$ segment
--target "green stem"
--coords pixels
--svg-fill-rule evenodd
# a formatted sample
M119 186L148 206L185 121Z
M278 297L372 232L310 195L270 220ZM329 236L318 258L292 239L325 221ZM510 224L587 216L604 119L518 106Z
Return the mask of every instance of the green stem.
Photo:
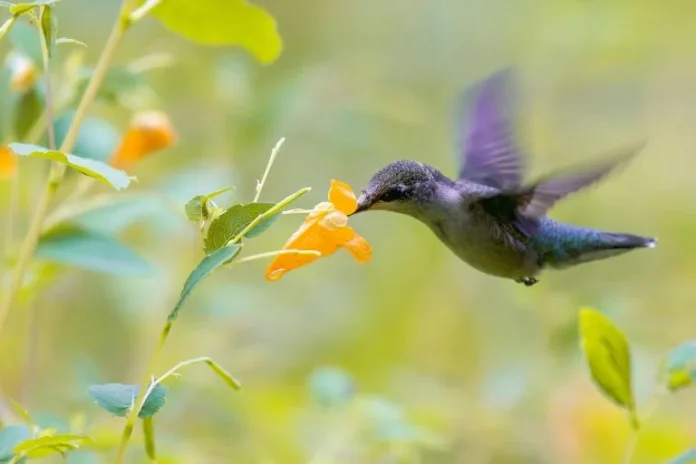
M155 440L155 433L154 426L153 417L149 417L144 419L143 420L143 430L145 445L146 453L150 462L157 462Z
M14 24L17 21L18 17L14 15L4 22L0 28L0 42L1 42L11 29Z
M34 253L48 209L62 181L66 171L66 164L53 163L46 183L20 249L18 258L11 281L9 290L0 302L0 336L8 315L15 303L21 290L24 277ZM69 129L60 148L61 152L69 152L73 147L77 139L81 123L85 116L90 105L94 99L107 71L115 50L131 23L126 13L134 0L124 0L119 18L115 24L97 63L93 74L82 96ZM47 125L52 126L49 120Z
M257 184L256 193L253 202L256 203L259 198L265 183L279 151L285 140L283 136L276 144L272 150L270 157L263 175L261 181Z
M287 197L263 213L258 216L252 221L240 232L225 245L231 245L238 242L252 229L264 220L269 217L280 212L281 210L301 196L309 192L312 188L306 187Z
M238 259L231 262L229 266L246 262L262 259L273 257L280 255L290 254L299 255L306 255L321 256L321 252L314 250L306 250L288 249L286 250L280 250L262 253Z
M649 420L658 408L662 392L658 392L652 399L643 416L640 429L632 428L632 433L628 443L626 451L623 460L623 464L629 464L632 462L640 436L640 433L644 428Z
M151 374L154 370L173 325L173 321L168 321L161 332L158 344L146 370L146 375L141 383L138 391L138 395L128 416L122 434L117 456L115 462L118 464L122 463L125 456L125 452L141 408L144 403L147 394L149 394L151 381Z

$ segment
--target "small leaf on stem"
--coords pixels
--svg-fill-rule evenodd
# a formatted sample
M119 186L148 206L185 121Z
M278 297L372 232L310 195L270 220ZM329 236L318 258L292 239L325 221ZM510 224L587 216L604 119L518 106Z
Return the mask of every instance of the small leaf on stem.
M45 5L40 7L40 19L41 29L49 59L52 57L56 43L58 28L57 17L55 14L51 5Z
M205 257L191 273L187 279L184 285L179 298L174 308L169 315L168 320L172 321L176 319L184 303L190 295L194 288L200 284L203 279L204 279L219 267L233 259L238 255L241 249L241 245L237 244L225 247L217 250Z
M111 383L111 384L92 385L89 389L89 393L96 401L99 406L111 413L120 417L125 417L131 411L134 402L138 394L139 389L139 385ZM150 417L157 413L165 403L166 399L167 389L157 384L149 394L138 415L141 419Z
M159 3L150 13L157 18L170 30L200 44L217 46L236 45L243 47L263 63L272 63L279 55L282 48L282 41L278 34L275 19L263 9L244 0L227 0L223 2L216 0L166 0Z
M252 203L235 205L216 218L210 225L205 241L205 250L208 254L224 246L255 219L276 205L273 203ZM261 234L278 218L278 214L266 218L251 230L245 234L245 237L252 238Z
M668 389L673 392L689 386L696 382L696 341L688 341L670 351L663 362L661 370L661 376Z
M629 411L633 426L639 428L632 388L631 358L629 344L622 332L604 315L593 309L586 308L581 310L579 314L580 331L582 348L586 356L592 377L602 392L616 403Z
M9 146L15 154L22 156L26 156L46 159L66 164L72 168L90 177L94 178L112 186L118 190L127 188L133 178L123 171L114 168L104 163L94 160L84 158L39 146L19 143L11 143Z

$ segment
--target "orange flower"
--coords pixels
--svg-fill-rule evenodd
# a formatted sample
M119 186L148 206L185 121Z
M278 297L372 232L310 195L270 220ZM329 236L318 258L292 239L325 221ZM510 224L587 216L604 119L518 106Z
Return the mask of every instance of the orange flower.
M135 115L119 147L116 151L111 160L111 165L120 169L128 169L145 157L152 153L170 146L175 142L176 136L168 118L163 112L143 112Z
M328 195L329 202L319 203L306 218L303 224L284 245L283 250L316 250L322 255L284 254L278 255L268 267L265 274L266 278L271 281L279 279L287 272L308 264L319 258L328 256L336 252L340 248L344 248L360 263L367 263L372 258L372 250L369 244L351 228L347 224L349 215L357 210L357 201L354 193L348 185L340 181L332 180Z
M12 152L10 148L6 146L0 146L0 179L9 179L13 177L16 173L18 164L16 155Z

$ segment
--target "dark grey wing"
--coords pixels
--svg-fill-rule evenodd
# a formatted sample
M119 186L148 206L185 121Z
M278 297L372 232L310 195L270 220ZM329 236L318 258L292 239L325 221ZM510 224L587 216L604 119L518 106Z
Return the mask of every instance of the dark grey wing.
M503 192L480 200L481 204L486 211L506 221L512 222L516 229L527 236L532 236L538 231L540 219L545 216L552 206L565 197L589 186L599 181L620 165L625 164L645 146L645 141L625 148L609 160L601 163L574 169L566 173L556 173L545 178L528 187L524 187L515 192Z
M460 165L459 178L475 182L504 190L514 190L522 184L523 154L517 145L515 138L513 106L513 71L508 68L493 74L479 83L463 97L463 113L459 123L459 147Z
M569 195L590 186L604 178L617 167L626 163L645 147L646 141L641 142L624 148L608 160L601 163L570 170L566 173L558 173L550 175L532 185L529 192L520 198L519 212L524 216L535 218L544 216L551 207L560 200Z

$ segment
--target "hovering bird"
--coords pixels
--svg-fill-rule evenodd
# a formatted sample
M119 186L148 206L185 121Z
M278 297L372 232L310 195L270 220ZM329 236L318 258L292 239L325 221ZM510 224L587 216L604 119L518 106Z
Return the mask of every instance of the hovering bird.
M559 200L598 181L619 165L624 163L643 148L644 142L627 148L602 162L546 176L532 183L522 184L524 156L515 139L512 97L513 71L506 69L492 74L474 87L473 98L465 114L467 123L461 123L459 147L461 164L457 180L452 180L434 167L415 161L395 161L377 172L361 192L356 213L375 210L384 210L408 215L427 225L444 244L461 259L481 272L531 286L538 282L537 277L544 268L562 269L579 264L615 256L637 248L653 248L657 239L622 233L614 233L557 222L547 217L547 213Z

